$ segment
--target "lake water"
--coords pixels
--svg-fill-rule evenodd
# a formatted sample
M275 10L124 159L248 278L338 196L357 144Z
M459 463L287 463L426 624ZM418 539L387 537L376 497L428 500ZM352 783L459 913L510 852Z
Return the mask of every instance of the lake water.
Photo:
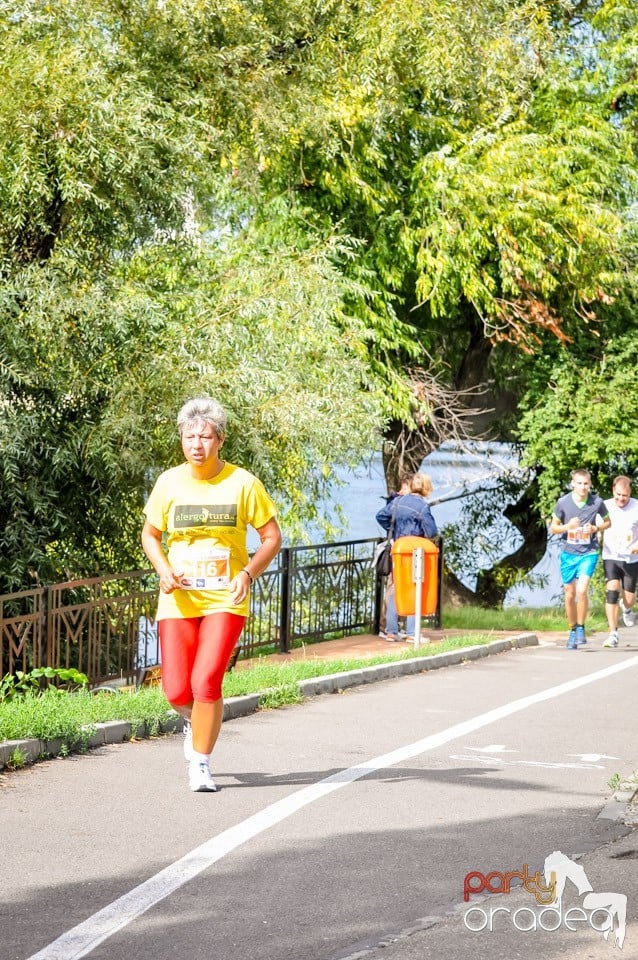
M444 445L424 460L421 470L431 476L433 484L432 511L440 531L445 537L445 525L459 521L463 502L463 494L474 489L488 487L499 474L516 468L516 461L509 445L476 443L470 452L461 452L450 446ZM346 521L341 538L345 540L376 537L384 534L375 519L375 513L383 506L386 489L381 456L377 455L368 464L355 471L345 471L340 475L345 484L334 490L333 505L340 504ZM533 572L547 579L546 587L516 587L507 594L506 605L545 606L561 603L562 594L556 546L548 542L548 550ZM498 536L503 544L503 555L516 548L521 541L519 532L503 517L504 530L499 530ZM469 588L474 588L475 578L460 571L454 571ZM326 506L327 516L333 517L332 511ZM323 538L318 533L319 543Z
M424 460L421 470L431 476L434 488L430 505L439 530L445 537L445 526L459 521L464 497L469 491L488 487L504 471L516 470L517 462L508 444L475 443L471 452L462 452L446 444ZM385 502L386 488L380 453L371 459L370 463L353 471L340 471L341 485L335 488L332 503L324 505L324 513L332 522L336 522L335 507L340 506L343 512L343 527L337 539L350 540L376 538L385 534L374 518ZM519 587L509 591L504 604L541 607L562 603L562 590L558 565L558 544L548 542L548 548L542 561L531 571L547 580L543 588ZM140 623L139 664L160 662L155 627L143 618ZM498 532L504 555L517 547L522 540L518 531L504 518ZM470 589L475 587L475 578L461 571L454 572ZM259 541L255 531L249 527L248 546L251 551L257 548ZM309 529L308 533L313 543L326 542L322 531Z

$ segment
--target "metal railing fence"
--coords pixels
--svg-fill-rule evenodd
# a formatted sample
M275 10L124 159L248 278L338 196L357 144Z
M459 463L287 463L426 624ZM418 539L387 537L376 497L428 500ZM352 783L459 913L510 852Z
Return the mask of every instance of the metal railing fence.
M118 676L132 683L141 668L157 662L157 633L154 618L157 594L157 578L152 570L141 570L50 585L0 596L0 676L41 666L72 667L88 675L91 683ZM250 614L242 635L242 653L245 657L276 650L286 652L300 641L315 642L355 633L378 632L383 599L384 581L376 576L371 563L377 539L366 539L323 544L283 548L271 567L260 576L251 589ZM439 626L442 547L439 556L439 600L437 613L429 620Z

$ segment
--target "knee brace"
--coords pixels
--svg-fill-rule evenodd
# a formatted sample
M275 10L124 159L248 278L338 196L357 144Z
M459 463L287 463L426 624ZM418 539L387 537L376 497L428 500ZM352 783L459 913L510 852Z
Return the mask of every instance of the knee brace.
M619 600L619 590L606 590L606 602L612 605L617 604Z

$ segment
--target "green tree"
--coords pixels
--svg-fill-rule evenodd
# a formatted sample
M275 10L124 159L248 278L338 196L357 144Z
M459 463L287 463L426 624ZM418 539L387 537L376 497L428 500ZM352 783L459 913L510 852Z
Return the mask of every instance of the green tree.
M361 254L346 267L363 292L351 307L366 323L370 374L383 383L387 418L385 453L388 487L394 487L401 467L418 468L424 456L443 440L489 426L493 436L511 436L516 423L516 406L531 377L541 383L547 355L595 352L602 330L618 328L620 302L632 303L633 243L628 223L635 193L635 157L631 132L610 106L631 57L621 31L631 13L626 4L482 2L474 5L423 1L400 3L354 5L333 4L327 17L293 36L289 74L279 80L300 96L289 137L270 136L278 118L261 117L262 191L293 193L311 221L354 237L362 244ZM502 587L541 558L545 543L536 485L511 494L510 512L527 535L524 546L479 578L481 599L498 601ZM463 414L491 407L495 413L468 421ZM632 98L621 101L629 116Z
M389 483L402 462L415 467L442 438L466 431L465 410L491 404L471 389L507 379L515 403L526 375L540 378L545 352L558 357L560 343L587 354L604 317L613 331L620 307L631 313L632 246L627 224L635 190L631 48L622 30L636 30L631 6L616 0L567 5L537 0L484 0L468 6L449 0L266 2L249 5L222 0L61 0L57 5L0 0L0 396L3 406L4 583L19 583L28 568L36 579L62 566L69 572L136 559L136 519L150 475L176 453L171 419L187 385L214 393L229 404L236 427L228 452L263 474L299 523L335 464L357 457L372 441L374 425L384 423ZM520 347L542 356L538 366L519 361Z
M596 489L604 496L611 496L611 480L619 473L635 475L638 462L638 442L631 420L632 401L638 387L638 351L634 332L609 341L596 362L583 363L581 358L565 353L553 367L542 395L529 393L520 424L521 437L525 444L525 460L538 471L539 495L544 513L548 517L555 501L568 484L571 471L583 466L591 471Z
M635 388L636 278L638 255L635 214L637 132L635 51L638 40L638 11L634 4L618 0L603 2L582 4L587 29L582 32L589 44L580 53L577 75L579 91L585 88L598 105L600 114L614 129L624 131L635 159L611 185L618 192L623 218L622 247L616 259L616 281L601 308L584 311L585 324L571 331L570 341L561 347L546 344L544 351L528 366L518 434L525 445L525 461L538 471L540 505L548 516L557 497L566 489L571 471L581 465L591 470L595 486L602 496L610 495L612 478L620 472L635 477L638 459L629 413Z
M550 336L566 343L610 301L624 271L624 214L633 196L633 154L628 136L610 121L605 89L584 74L583 59L592 34L583 28L583 16L592 17L598 4L581 4L570 18L563 7L542 2L484 2L472 5L420 0L402 3L352 5L350 30L344 29L345 6L337 4L334 23L317 27L303 46L300 33L289 86L305 91L292 134L278 143L263 133L270 145L261 182L264 190L291 190L314 221L340 230L363 243L361 255L349 265L349 274L376 291L353 305L367 323L370 370L384 382L388 420L387 466L391 486L401 465L417 467L426 453L453 431L467 398L457 392L478 385L508 362L509 351L494 352L494 343L511 343L527 351L540 350Z
M232 415L227 453L261 474L297 532L314 512L314 495L332 482L334 465L358 460L373 447L379 400L367 384L358 321L342 306L352 288L338 265L353 255L353 245L307 229L287 203L261 204L261 213L226 187L224 158L233 152L209 124L213 97L223 127L224 103L237 105L237 86L247 107L259 81L241 84L232 63L247 53L240 42L229 58L221 36L227 28L247 30L243 15L206 21L215 4L137 4L63 1L56 5L1 3L0 8L0 404L1 495L0 524L0 590L139 564L141 508L154 474L179 456L174 427L175 412L185 397L208 392L227 404ZM266 59L263 34L252 20L251 50Z

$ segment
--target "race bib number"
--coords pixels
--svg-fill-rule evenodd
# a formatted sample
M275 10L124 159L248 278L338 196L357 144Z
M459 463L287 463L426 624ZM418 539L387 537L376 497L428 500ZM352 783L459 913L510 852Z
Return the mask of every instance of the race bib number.
M230 548L208 545L204 545L200 542L187 545L179 552L179 556L175 562L184 571L180 581L183 590L218 590L228 588L230 581Z
M567 532L567 542L577 544L581 544L585 542L589 543L591 539L590 535L585 536L582 527L574 529L569 529Z

